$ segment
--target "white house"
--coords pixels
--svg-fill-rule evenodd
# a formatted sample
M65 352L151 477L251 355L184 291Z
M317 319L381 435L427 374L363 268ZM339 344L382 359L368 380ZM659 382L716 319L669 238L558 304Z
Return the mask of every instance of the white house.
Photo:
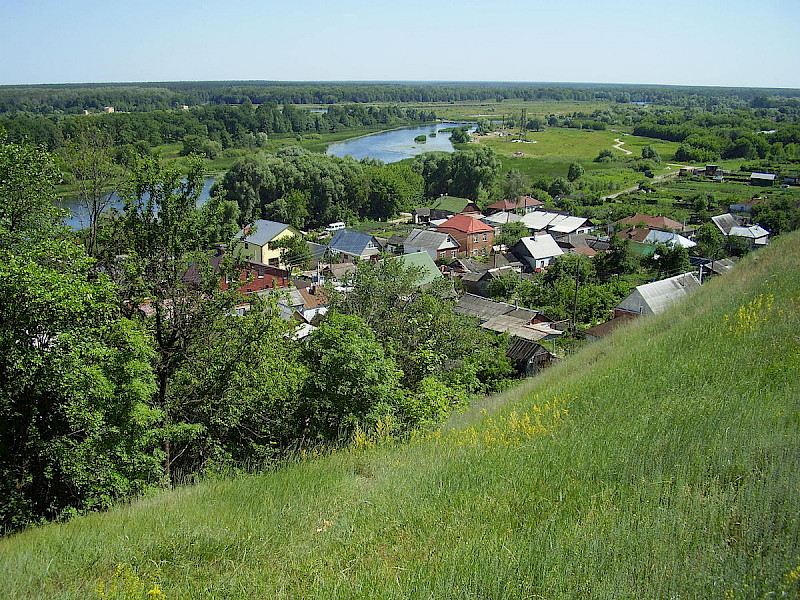
M558 245L551 235L539 233L532 236L523 238L511 249L511 253L521 262L532 270L537 271L547 267L555 257L562 255L564 252Z

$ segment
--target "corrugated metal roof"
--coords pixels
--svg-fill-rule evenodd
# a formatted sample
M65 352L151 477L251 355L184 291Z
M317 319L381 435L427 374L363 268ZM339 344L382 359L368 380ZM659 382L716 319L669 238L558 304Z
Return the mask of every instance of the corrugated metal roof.
M725 235L729 235L732 228L741 226L739 222L730 212L722 215L713 216L712 221L720 230Z
M700 287L700 283L691 272L639 286L617 306L621 309L634 313L649 314L660 314L671 304L689 294Z
M413 229L404 242L404 245L419 248L426 248L436 250L456 249L460 246L448 233L417 229Z
M424 251L414 253L406 254L392 258L402 264L405 268L415 267L421 270L420 277L416 282L417 285L427 285L442 277L441 273L428 253Z
M267 220L259 219L249 226L239 232L239 236L244 236L243 241L249 243L260 246L264 246L286 229L292 227L287 224Z
M359 257L368 252L368 247L370 243L374 244L374 253L378 253L377 243L373 236L367 234L346 229L336 232L329 243L328 248Z

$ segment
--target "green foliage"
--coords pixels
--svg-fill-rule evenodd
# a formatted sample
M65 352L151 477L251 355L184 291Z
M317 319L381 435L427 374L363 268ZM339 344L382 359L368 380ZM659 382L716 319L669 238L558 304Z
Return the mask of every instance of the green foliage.
M684 273L690 270L690 266L688 250L682 246L678 244L669 245L665 244L657 244L655 252L643 261L645 265L656 273L659 278L669 277Z
M697 247L695 249L698 255L707 258L724 258L724 237L717 226L712 222L706 222L697 229L696 236Z
M455 127L451 133L450 139L452 143L457 144L464 144L469 143L470 139L469 128L467 127Z
M394 360L384 352L383 346L365 321L357 315L345 315L334 310L327 313L325 321L311 337L304 349L305 360L316 367L316 375L308 380L305 396L312 400L305 410L305 418L310 430L328 440L336 440L350 435L357 425L374 427L377 422L396 411L401 399L400 379L402 375Z
M602 150L594 160L594 162L603 163L611 162L614 157L613 150L606 148Z
M652 147L651 145L647 145L642 148L641 154L641 158L651 160L656 164L660 164L662 161L661 157L657 150Z
M581 164L576 162L572 162L569 167L567 178L569 182L573 182L585 174L585 170Z
M509 222L502 226L500 233L495 239L495 243L504 245L508 248L512 248L521 238L529 234L527 227L522 222Z
M153 459L153 444L146 434L160 415L147 404L154 385L148 336L132 322L120 318L116 306L116 290L106 276L91 273L92 262L82 246L71 241L52 207L52 167L48 154L31 146L0 145L0 207L0 350L4 357L0 370L0 527L11 531L38 520L60 518L79 511L108 507L117 499L131 495L159 481L158 461Z
M426 153L415 158L413 164L415 170L423 177L425 184L425 195L430 198L447 195L477 200L479 191L490 189L499 171L500 163L494 151L487 147L482 146L465 150L458 150L452 153L436 152Z

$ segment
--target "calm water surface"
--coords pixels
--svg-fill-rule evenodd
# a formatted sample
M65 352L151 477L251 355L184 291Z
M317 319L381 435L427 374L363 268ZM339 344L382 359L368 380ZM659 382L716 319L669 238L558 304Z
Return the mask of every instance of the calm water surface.
M327 150L327 154L342 157L349 155L358 160L365 158L375 158L387 163L395 162L416 156L425 152L436 151L454 152L450 139L450 133L437 133L437 137L429 137L425 143L417 143L413 139L422 134L426 135L446 129L465 125L460 123L445 122L378 133L332 144Z
M69 216L65 219L65 223L73 229L78 230L89 227L89 222L88 215L85 209L77 199L65 199L58 203L63 208L69 211ZM209 178L204 180L204 185L200 196L198 200L198 206L202 206L209 199L211 187L216 180ZM112 195L112 200L106 209L108 211L114 209L121 213L123 209L123 201L116 193Z

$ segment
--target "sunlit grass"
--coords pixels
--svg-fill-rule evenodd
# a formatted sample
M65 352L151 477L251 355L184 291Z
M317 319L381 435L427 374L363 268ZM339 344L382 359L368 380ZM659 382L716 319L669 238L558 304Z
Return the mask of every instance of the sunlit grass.
M729 598L796 597L800 589L800 380L800 236L794 235L749 256L730 273L707 284L693 296L659 317L639 320L502 395L485 399L436 430L400 444L385 434L364 432L361 442L348 449L297 461L268 474L213 480L153 496L113 510L33 530L0 541L0 596L12 598L93 598L99 582L109 586L119 565L147 585L157 581L166 598Z

